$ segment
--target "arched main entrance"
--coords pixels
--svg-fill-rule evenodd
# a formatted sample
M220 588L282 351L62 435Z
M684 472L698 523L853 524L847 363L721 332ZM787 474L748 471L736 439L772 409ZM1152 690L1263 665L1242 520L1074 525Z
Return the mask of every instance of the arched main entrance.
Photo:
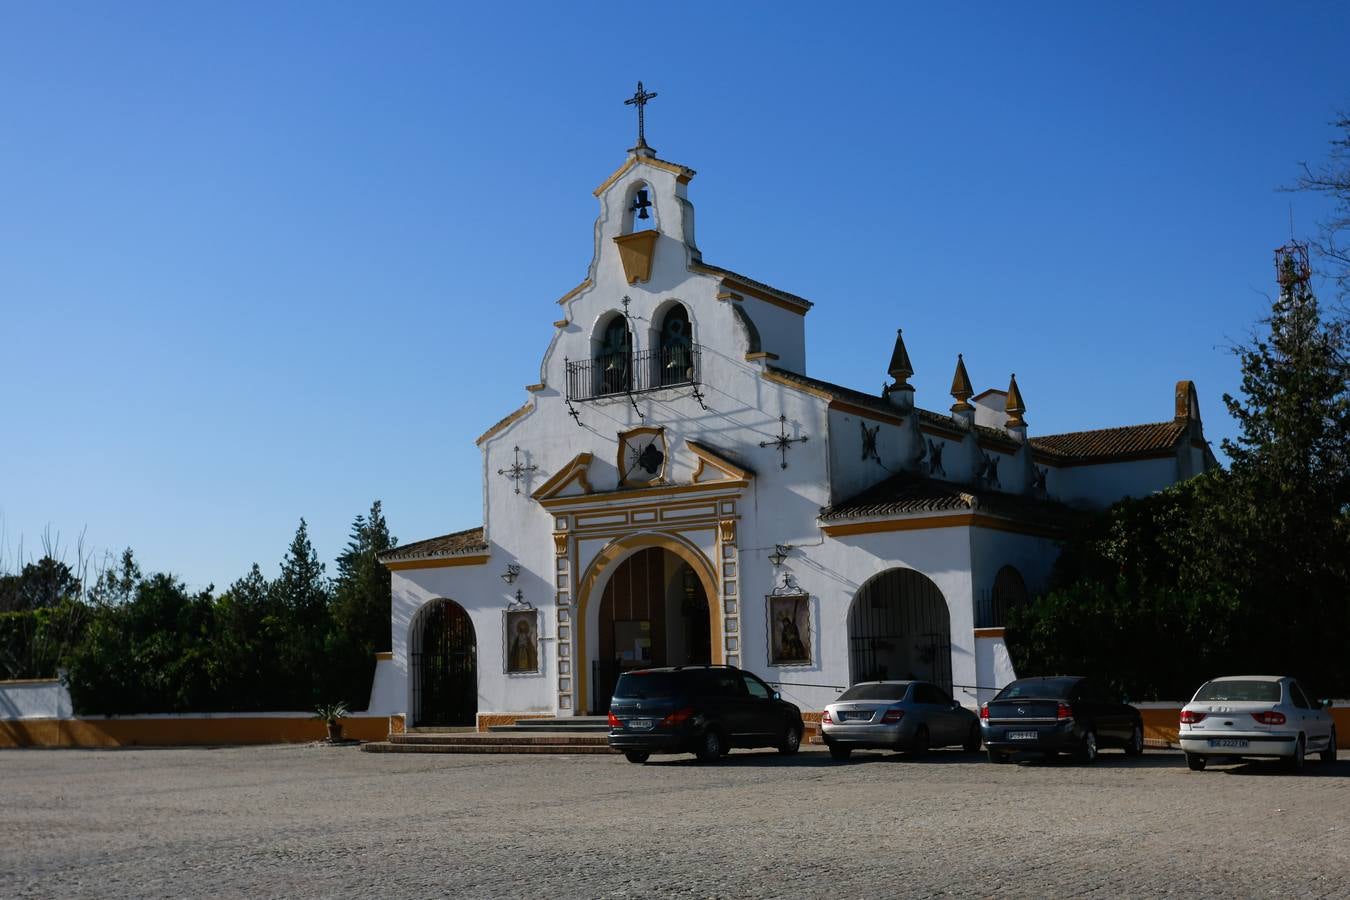
M440 599L427 604L418 614L412 626L409 658L413 689L412 704L413 722L418 725L439 726L471 726L476 724L477 702L476 635L470 617L460 605L448 599Z
M944 596L932 580L912 569L891 569L876 576L864 584L853 601L848 616L850 675L851 682L893 679L917 679L930 681L941 686L950 693L952 688L949 612Z
M674 552L660 541L629 554L614 566L600 591L593 592L589 602L597 605L593 634L588 643L595 648L593 658L589 661L587 706L593 713L607 710L614 685L623 671L648 667L713 663L715 604L708 596L709 575L697 565L702 556L681 546L687 552ZM594 586L599 581L588 579Z

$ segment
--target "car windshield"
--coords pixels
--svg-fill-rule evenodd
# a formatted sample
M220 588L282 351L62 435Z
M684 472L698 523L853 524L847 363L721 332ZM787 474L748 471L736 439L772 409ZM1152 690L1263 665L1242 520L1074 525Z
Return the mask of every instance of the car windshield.
M626 673L621 676L614 690L614 697L628 699L648 699L674 696L680 692L681 680L672 672L644 672L642 673Z
M1279 702L1281 698L1281 687L1279 682L1268 681L1225 680L1207 682L1195 695L1194 701L1240 701Z
M995 698L996 700L1015 699L1067 699L1074 686L1078 683L1079 678L1058 678L1032 679L1014 682L1004 688Z
M843 692L836 700L840 701L871 700L877 700L896 701L902 699L909 687L909 683L868 683L853 686Z

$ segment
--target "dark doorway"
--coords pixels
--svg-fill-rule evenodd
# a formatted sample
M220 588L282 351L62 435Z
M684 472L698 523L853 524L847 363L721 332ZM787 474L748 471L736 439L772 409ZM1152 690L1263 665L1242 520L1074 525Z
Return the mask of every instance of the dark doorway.
M708 663L711 659L711 638L709 604L704 586L691 566L675 554L661 548L650 548L635 553L618 566L604 587L598 614L597 656L593 664L591 711L607 711L615 682L624 671L641 668Z
M851 684L864 681L922 679L940 685L950 693L952 688L949 614L944 597L934 582L912 569L892 569L873 578L860 589L851 606L848 618Z
M410 659L413 676L413 718L415 724L427 726L475 726L477 710L476 641L473 625L467 612L458 604L449 600L437 600L423 609L414 628Z

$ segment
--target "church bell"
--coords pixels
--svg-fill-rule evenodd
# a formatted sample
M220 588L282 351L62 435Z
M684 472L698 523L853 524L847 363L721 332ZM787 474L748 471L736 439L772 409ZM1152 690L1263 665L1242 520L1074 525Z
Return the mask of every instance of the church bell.
M637 213L637 218L644 220L650 218L648 211L651 205L647 189L639 189L636 193L631 209Z

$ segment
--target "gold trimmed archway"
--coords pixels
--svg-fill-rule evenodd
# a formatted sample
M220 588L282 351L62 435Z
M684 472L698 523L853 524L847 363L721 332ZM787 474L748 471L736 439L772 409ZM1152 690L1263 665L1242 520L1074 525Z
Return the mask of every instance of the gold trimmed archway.
M592 594L613 569L638 551L650 548L659 548L669 551L690 565L699 579L707 597L710 623L711 662L720 665L725 659L721 622L721 595L717 588L717 579L711 561L695 546L677 534L656 532L643 532L616 539L605 546L588 565L577 593L577 647L575 672L577 708L595 714L590 708L587 616Z

